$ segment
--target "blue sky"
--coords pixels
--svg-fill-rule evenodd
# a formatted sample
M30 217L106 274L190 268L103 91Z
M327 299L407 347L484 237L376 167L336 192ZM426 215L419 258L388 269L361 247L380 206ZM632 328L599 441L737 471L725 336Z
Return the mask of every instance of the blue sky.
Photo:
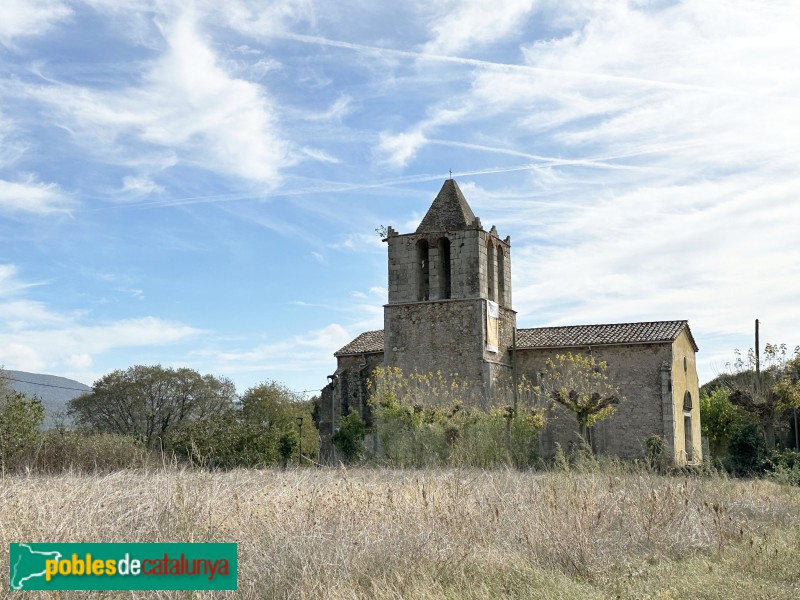
M795 1L707 0L696 2L553 0L376 2L297 0L4 0L0 5L0 363L7 368L66 376L89 383L113 369L158 363L232 377L240 392L264 380L280 380L296 390L319 389L336 366L331 354L363 330L381 328L386 291L386 250L375 228L391 225L400 232L413 231L451 170L483 224L512 237L513 297L520 327L687 318L700 347L699 370L703 382L724 370L735 349L752 346L753 319L762 319L762 340L800 344L798 225L800 221L800 35L800 8Z

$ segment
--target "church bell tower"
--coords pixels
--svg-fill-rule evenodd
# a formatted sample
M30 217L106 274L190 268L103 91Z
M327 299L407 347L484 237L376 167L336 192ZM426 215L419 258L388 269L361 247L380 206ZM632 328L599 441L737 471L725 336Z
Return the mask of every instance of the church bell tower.
M401 367L405 373L426 373L439 371L446 377L454 377L467 382L478 398L490 400L499 386L511 385L511 353L516 325L516 313L512 310L510 238L500 239L495 228L485 232L454 179L447 179L415 233L399 234L389 226L386 240L388 244L388 302L384 307L384 366Z

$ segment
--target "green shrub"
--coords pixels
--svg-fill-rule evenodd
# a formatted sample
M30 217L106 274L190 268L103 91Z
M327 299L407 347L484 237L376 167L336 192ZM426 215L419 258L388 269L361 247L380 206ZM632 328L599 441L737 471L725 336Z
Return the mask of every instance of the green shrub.
M701 421L702 436L707 437L709 441L709 445L712 456L723 457L727 446L733 435L742 427L742 416L736 408L730 401L728 389L721 387L713 390L709 393L701 393L699 401Z
M727 464L729 470L735 475L754 475L763 473L766 465L766 447L764 439L755 424L747 424L734 433L731 437L728 450L729 454Z
M538 458L538 435L543 423L540 411L525 410L516 415L511 407L486 411L475 408L467 409L457 402L438 407L411 406L399 403L392 395L383 397L373 411L382 455L394 465L403 467L450 466L470 467L513 466L520 468L530 467Z
M796 486L800 486L800 452L794 450L789 449L774 453L768 458L768 463L772 478L782 483Z
M284 469L288 466L289 460L294 452L298 447L299 443L299 436L295 431L290 430L283 433L278 440L278 450L281 457Z
M379 369L372 376L370 401L379 449L379 457L388 460L393 466L410 467L443 466L483 467L500 466L530 467L538 461L539 433L544 424L543 411L534 406L530 383L525 380L518 387L514 406L499 405L484 409L479 408L467 382L456 377L449 379L438 373L404 375L400 368ZM514 395L507 390L510 402Z
M280 461L280 453L278 445L279 437L273 429L246 422L240 421L235 413L230 413L194 421L185 424L173 432L169 440L169 448L179 456L193 465L213 469L230 469L240 467L261 467L276 464Z
M553 456L552 465L554 471L561 472L570 472L570 467L569 460L562 446L559 442L555 442L555 451Z
M460 427L460 433L456 443L452 445L449 463L454 466L491 467L500 465L527 468L533 465L538 459L538 446L539 434L543 421L539 412L523 411L516 415L511 407L486 411L475 409L464 411L463 419L455 419L453 426Z
M35 447L40 438L40 427L44 420L45 413L41 402L37 399L30 399L21 394L11 392L0 399L0 470L14 470L18 468L18 462L22 460L25 454Z
M111 433L99 433L89 434L73 431L49 430L43 434L39 444L29 447L20 465L32 471L48 473L56 473L71 471L86 473L107 472L124 469L151 467L157 465L159 461L155 454L131 436Z
M352 412L341 419L339 429L332 437L332 441L336 447L341 453L346 462L351 463L355 462L363 456L364 450L365 424L358 413Z
M664 440L661 436L655 435L648 438L645 443L646 451L647 464L650 469L659 473L665 473L669 465L669 461L667 455Z

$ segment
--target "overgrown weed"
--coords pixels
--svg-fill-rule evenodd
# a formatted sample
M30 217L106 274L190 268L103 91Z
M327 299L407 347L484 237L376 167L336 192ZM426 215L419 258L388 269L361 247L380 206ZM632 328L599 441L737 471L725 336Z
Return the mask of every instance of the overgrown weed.
M577 598L720 597L719 582L729 577L726 598L762 597L793 598L800 590L800 581L792 555L800 538L800 489L766 480L740 480L696 475L664 476L650 470L599 460L591 470L581 463L568 471L522 472L512 469L487 471L468 469L399 470L369 468L208 472L168 468L89 475L75 473L5 477L0 490L0 564L7 564L9 541L234 541L239 543L239 598L413 598L456 597ZM183 598L181 592L132 593L125 597ZM7 589L7 571L0 571L0 585ZM79 598L83 593L65 593L54 597Z

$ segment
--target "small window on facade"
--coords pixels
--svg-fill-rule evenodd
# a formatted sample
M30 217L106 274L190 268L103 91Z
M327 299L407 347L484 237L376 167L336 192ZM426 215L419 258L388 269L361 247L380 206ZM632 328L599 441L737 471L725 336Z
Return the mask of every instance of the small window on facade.
M417 272L417 301L425 301L429 299L430 290L429 285L429 248L427 240L420 240L417 244L416 248L417 254L416 268Z
M683 410L689 412L692 410L692 397L690 391L687 390L685 393L683 403Z
M688 373L688 362L686 357L684 357L683 360L683 366L685 374L687 371Z

